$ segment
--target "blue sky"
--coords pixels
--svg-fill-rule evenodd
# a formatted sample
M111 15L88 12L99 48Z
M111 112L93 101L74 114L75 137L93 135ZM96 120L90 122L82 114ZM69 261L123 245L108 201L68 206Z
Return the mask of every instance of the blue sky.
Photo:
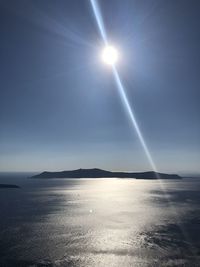
M150 168L140 143L123 106L115 84L111 70L101 62L100 55L103 45L89 1L36 1L0 1L0 25L1 31L0 54L1 61L0 116L0 171L34 171L97 167L113 170L142 171ZM200 108L199 104L200 94L200 45L199 20L200 6L199 1L111 1L99 1L107 33L109 40L121 51L118 67L127 95L147 144L159 171L200 174L200 125L199 120Z

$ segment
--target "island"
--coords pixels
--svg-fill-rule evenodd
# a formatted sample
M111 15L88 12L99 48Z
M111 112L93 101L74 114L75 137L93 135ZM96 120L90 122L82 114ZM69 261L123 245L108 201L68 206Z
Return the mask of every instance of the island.
M142 172L116 172L108 171L96 168L92 168L94 169L80 169L67 171L51 172L45 171L39 174L33 176L30 178L43 178L47 179L52 178L126 178L145 179L182 179L182 177L176 174L170 174L160 173L152 171Z
M13 188L21 188L19 186L12 184L0 184L0 189Z

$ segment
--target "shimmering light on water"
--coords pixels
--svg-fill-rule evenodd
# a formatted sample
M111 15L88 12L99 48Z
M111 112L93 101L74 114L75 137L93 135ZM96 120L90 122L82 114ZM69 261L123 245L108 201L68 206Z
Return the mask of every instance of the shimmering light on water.
M200 242L198 234L200 230L198 220L200 212L200 201L199 192L200 182L182 181L164 181L163 185L175 209L175 213L170 207L163 194L158 181L154 181L127 179L90 179L62 180L30 180L19 190L1 192L0 199L2 205L0 214L1 218L0 245L1 253L4 259L13 259L17 262L30 262L39 263L45 259L56 266L74 266L78 267L103 266L158 266L182 266L183 262L195 262ZM179 218L190 236L191 244L184 237L177 222ZM191 254L191 245L194 249L195 255Z

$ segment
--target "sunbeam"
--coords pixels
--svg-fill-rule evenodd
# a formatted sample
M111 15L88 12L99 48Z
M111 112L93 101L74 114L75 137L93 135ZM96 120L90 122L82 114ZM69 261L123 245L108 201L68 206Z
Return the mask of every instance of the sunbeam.
M105 29L102 17L100 11L98 4L96 0L90 0L90 1L94 15L97 23L98 27L99 30L101 35L104 42L107 43L107 38Z
M112 66L113 73L117 87L119 91L121 98L130 118L142 146L151 168L153 171L157 172L157 169L143 136L136 119L132 110L125 92L125 90L121 80L118 72L115 66L115 64L116 60L112 60L114 59L110 55L103 61ZM95 0L90 0L90 1L96 20L100 33L105 44L108 44L107 36L106 33L101 13L98 4L99 3ZM116 54L114 58L117 58L117 51L115 51L113 47L112 50L112 54ZM104 50L104 55L107 48L108 47L110 48L111 46L106 45L106 47Z
M150 164L151 168L156 172L157 172L157 169L150 153L143 136L141 131L139 127L136 119L132 110L125 92L125 90L120 78L117 70L115 66L113 66L113 72L117 87L119 91L121 98L126 109L133 125L136 132L143 148L146 155Z

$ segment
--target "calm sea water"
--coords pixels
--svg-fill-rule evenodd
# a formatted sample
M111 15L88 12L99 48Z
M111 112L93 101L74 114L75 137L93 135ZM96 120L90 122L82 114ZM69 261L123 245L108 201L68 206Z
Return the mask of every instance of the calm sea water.
M0 266L57 266L96 267L114 266L119 267L140 266L144 267L157 266L200 266L200 179L184 179L180 181L156 181L125 179L64 179L38 180L28 179L22 175L15 177L1 175L0 182L14 183L20 185L22 189L0 189Z

